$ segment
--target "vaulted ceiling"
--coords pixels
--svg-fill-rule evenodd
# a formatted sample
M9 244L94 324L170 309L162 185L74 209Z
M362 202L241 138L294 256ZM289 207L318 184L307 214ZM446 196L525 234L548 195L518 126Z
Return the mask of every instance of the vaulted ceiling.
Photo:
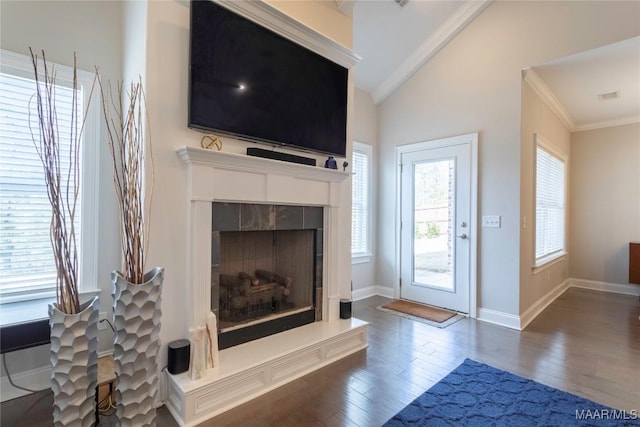
M429 1L408 0L402 6L393 0L370 1L360 0L351 3L354 23L354 50L362 59L355 69L356 86L370 93L376 103L380 103L443 47L490 4L491 0L459 1L461 0Z
M493 0L447 0L441 1L403 0L336 0L343 13L353 13L354 36L353 49L362 59L354 69L356 87L371 93L374 103L380 103L385 99L490 5ZM555 60L546 64L534 64L528 73L528 80L537 84L536 89L552 107L571 131L640 121L640 36L586 52ZM598 95L618 92L616 99L600 101Z

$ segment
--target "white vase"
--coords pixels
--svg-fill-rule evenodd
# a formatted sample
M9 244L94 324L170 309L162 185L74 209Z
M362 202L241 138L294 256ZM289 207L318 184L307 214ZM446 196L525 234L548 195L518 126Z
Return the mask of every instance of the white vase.
M164 268L156 267L144 275L144 283L134 284L125 279L120 272L112 272L113 291L114 325L115 330L114 341L114 364L116 376L115 388L116 394L116 415L121 427L155 426L156 412L156 403L158 391L158 357L160 348L161 308L161 298Z
M51 386L53 393L53 418L55 427L82 426L92 426L95 422L95 406L98 366L98 344L99 298L96 296L89 301L80 305L80 311L76 314L67 314L59 310L56 304L49 304L48 309L51 333L50 338Z

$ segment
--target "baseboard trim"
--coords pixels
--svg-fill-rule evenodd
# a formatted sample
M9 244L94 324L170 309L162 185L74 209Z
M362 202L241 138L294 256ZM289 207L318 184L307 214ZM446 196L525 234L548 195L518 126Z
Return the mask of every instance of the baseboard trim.
M377 295L377 291L376 286L370 286L365 288L357 289L352 291L352 300L355 301L361 300L369 297Z
M570 287L580 288L622 294L636 296L640 296L640 285L626 284L621 284L587 280L570 278L572 279L568 279L570 283Z
M46 366L30 370L10 374L13 382L18 385L29 389L38 391L51 388L51 368ZM0 402L4 402L10 400L30 394L30 392L13 387L10 382L8 376L2 376L0 382Z
M389 287L376 286L377 291L377 295L382 296L388 298L395 298L394 295L394 289Z
M570 279L567 279L543 296L520 315L520 330L525 329L528 324L532 321L545 309L570 287Z
M520 330L520 324L521 320L519 316L490 309L484 308L478 308L478 313L477 320L486 322L502 326L512 329Z
M568 278L554 289L546 294L524 312L520 315L520 330L524 329L546 308L552 303L569 288L578 288L629 295L636 296L640 296L640 286L628 284L621 284L588 280L582 279Z
M352 291L352 299L355 301L361 300L369 297L376 296L381 296L389 298L394 298L393 293L393 288L386 287L380 286L370 286L365 288L357 289Z

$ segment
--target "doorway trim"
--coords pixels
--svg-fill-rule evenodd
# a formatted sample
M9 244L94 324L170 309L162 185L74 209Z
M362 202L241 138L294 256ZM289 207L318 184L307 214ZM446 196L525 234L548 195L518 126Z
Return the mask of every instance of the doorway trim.
M401 211L401 160L403 154L430 149L463 144L470 144L471 157L470 162L471 196L470 205L470 220L469 239L470 246L469 275L469 317L477 318L477 266L478 234L478 211L477 207L478 197L478 133L471 133L462 135L442 138L395 146L396 182L395 215L395 266L393 290L394 298L400 298L400 287L401 267L400 263L401 249L401 231L400 227Z

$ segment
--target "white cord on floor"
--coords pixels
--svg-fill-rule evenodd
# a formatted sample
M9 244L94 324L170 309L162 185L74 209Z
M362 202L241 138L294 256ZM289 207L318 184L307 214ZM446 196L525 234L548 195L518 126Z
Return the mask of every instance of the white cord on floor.
M7 377L11 385L16 388L25 391L32 393L34 393L45 390L46 389L39 390L35 390L20 386L14 383L11 377L11 375L8 368L7 369L6 359L6 355L2 353L3 366Z

